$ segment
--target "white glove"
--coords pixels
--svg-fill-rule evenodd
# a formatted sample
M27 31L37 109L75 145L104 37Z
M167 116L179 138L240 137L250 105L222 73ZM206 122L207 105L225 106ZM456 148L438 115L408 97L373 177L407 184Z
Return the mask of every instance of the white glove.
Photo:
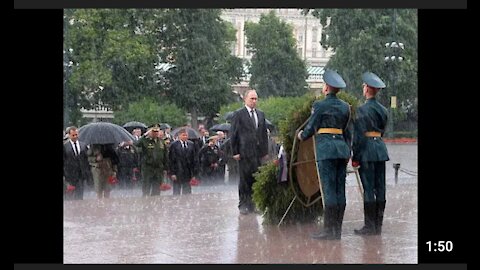
M297 135L298 138L301 142L303 140L301 135L303 134L303 130L301 130Z

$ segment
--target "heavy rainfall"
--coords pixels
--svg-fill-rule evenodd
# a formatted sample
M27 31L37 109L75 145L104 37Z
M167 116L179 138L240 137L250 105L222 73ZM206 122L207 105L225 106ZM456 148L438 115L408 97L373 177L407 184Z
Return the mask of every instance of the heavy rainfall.
M391 9L366 10L278 9L94 9L66 9L64 13L64 229L64 264L388 264L414 264L418 263L417 170L417 15L415 10ZM339 88L338 98L350 104L345 128L327 128L329 136L347 143L353 153L343 162L346 206L338 225L330 225L327 177L320 178L322 162L317 156L325 139L325 126L315 126L315 143L307 144L313 155L314 187L319 200L311 206L302 206L300 201L306 196L294 192L305 192L298 166L301 146L309 142L301 137L311 127L319 104L326 104L333 88ZM385 143L389 158L378 161L385 164L385 208L378 226L378 220L369 232L369 211L362 171L367 163L355 159L355 138L361 111L356 109L366 103L370 87L374 87L377 100L385 114L374 134L366 137L377 145ZM376 86L363 75L373 71L386 86ZM337 86L328 70L336 70L347 86ZM351 130L354 143L345 139ZM253 142L245 133L255 134Z

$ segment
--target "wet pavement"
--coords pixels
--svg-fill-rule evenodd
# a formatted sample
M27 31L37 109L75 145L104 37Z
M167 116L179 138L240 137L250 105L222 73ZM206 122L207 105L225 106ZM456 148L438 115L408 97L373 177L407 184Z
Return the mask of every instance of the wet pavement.
M356 179L352 173L347 178L347 206L344 219L342 241L321 241L308 238L310 233L318 230L319 225L314 223L301 224L263 225L261 214L239 215L237 207L238 199L237 186L233 183L193 187L193 194L185 196L172 196L170 191L163 192L162 196L142 198L140 189L126 190L113 190L110 199L97 200L92 192L87 192L84 201L64 201L64 263L95 263L161 264L165 263L180 264L230 263L237 264L315 263L322 264L336 263L357 264L416 264L418 251L417 216L417 178L412 172L417 172L417 145L388 145L391 161L387 162L387 202L382 236L355 236L353 230L363 226L363 207L361 197L356 186ZM395 185L393 163L401 163L401 168L406 168L406 173L400 171L397 184Z

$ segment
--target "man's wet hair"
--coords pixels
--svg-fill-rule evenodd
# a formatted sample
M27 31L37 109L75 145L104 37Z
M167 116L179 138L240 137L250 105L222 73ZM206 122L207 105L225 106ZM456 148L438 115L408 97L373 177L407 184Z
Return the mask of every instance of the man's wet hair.
M71 131L73 131L77 130L77 127L75 126L71 126L66 129L66 134L70 134Z
M178 134L187 133L187 130L185 128L181 128L180 130L179 128Z
M254 89L247 89L244 94L243 96L244 100L248 95L250 92L255 91L257 90Z

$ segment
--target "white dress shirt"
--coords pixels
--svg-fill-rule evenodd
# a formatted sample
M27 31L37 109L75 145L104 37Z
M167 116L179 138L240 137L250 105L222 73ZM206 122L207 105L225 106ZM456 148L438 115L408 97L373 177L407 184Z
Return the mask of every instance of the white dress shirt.
M255 109L253 109L245 105L246 109L247 108L250 118L252 114L252 109L254 113L253 113L255 125L256 128L258 128L258 116Z
M75 142L74 143L71 139L70 141L71 145L74 150L75 156L79 155L80 153L80 146L78 140Z

